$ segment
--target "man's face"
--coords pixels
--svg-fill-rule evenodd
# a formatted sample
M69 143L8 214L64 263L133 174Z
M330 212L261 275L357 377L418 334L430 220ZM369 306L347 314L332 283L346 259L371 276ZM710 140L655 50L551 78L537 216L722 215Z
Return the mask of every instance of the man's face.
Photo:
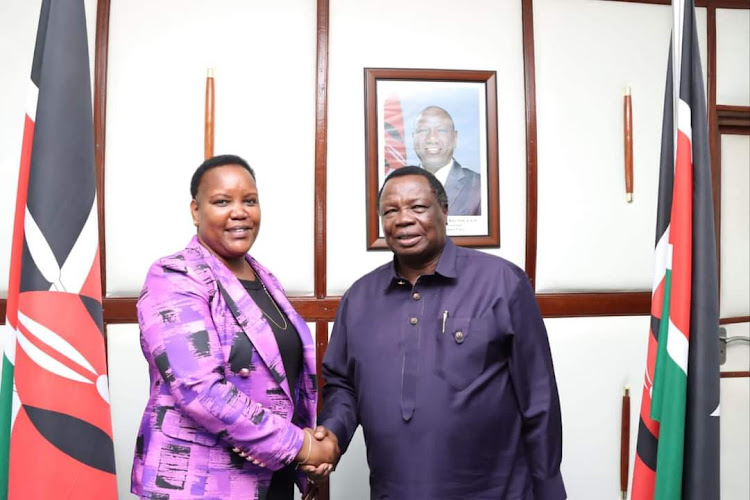
M389 180L386 184L381 195L380 208L381 220L387 245L399 259L407 259L415 264L426 263L441 253L446 241L446 231L447 209L440 206L426 178L419 175L407 175Z
M432 172L447 164L451 159L456 146L457 136L451 117L441 109L428 108L419 115L415 125L413 135L414 149L423 167Z

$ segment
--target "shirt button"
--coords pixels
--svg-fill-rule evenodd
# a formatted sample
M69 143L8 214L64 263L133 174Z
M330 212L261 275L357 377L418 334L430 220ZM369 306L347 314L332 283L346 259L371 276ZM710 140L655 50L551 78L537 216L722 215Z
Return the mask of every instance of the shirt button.
M418 322L418 318L414 317L413 316L410 320L411 325L416 325Z
M460 344L464 342L465 338L465 336L463 332L459 330L455 332L454 337L456 343Z
M421 296L419 292L414 292L412 296L414 300L420 300Z
M250 370L247 368L243 368L239 371L239 375L244 378L248 378L250 375Z

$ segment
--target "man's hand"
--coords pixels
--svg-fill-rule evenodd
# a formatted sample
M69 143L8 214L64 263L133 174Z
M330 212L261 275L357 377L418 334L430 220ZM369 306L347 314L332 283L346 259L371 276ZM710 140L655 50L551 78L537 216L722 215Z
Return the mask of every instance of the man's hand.
M312 482L321 482L327 480L329 475L334 469L340 458L340 451L336 435L328 429L322 426L317 426L312 434L315 438L313 442L313 450L318 449L323 453L327 453L320 462L313 460L313 451L310 458L305 465L299 466L307 475ZM322 455L316 455L316 459Z

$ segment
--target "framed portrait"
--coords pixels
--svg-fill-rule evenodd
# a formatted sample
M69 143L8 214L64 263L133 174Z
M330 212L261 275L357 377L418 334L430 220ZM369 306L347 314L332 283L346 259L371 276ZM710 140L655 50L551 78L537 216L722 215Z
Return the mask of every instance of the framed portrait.
M444 186L448 199L447 233L457 245L479 247L500 247L499 224L496 72L490 71L420 69L365 68L366 175L367 183L367 249L386 248L377 208L378 193L385 179L392 171L405 166L417 166L432 172Z

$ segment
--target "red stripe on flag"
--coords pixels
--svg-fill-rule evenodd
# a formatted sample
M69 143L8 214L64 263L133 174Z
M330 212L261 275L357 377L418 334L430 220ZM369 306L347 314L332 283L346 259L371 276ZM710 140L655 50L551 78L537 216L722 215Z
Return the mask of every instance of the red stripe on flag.
M18 433L24 436L24 440L14 439L10 442L13 459L10 464L10 474L13 479L10 483L8 498L17 499L65 498L72 499L100 499L113 498L113 475L90 467L82 467L81 463L62 452L43 437L33 425L25 411L20 409L13 429L14 435Z
M100 253L98 245L97 250L94 260L93 260L91 269L79 293L84 296L90 297L101 302L102 298L101 283L100 260Z
M692 247L693 243L692 230L693 165L691 155L691 141L680 129L677 134L677 152L675 167L674 194L671 221L670 242L673 246L672 261L672 279L670 293L670 320L686 338L690 337L691 288L692 278Z
M63 364L94 383L90 384L65 378L35 363L23 349L17 349L15 373L17 390L23 404L67 414L88 422L99 428L111 437L112 433L108 402L103 399L96 387L96 381L106 374L106 361L102 354L105 350L104 338L78 295L59 292L23 292L20 297L20 310L28 317L59 335L91 365L95 374L58 353L53 357L64 360ZM53 348L45 345L45 351Z
M34 130L34 120L26 114L25 118L21 154L15 212L13 236L11 250L11 260L10 264L8 294L6 312L7 322L13 329L17 328L18 297L20 286L21 265L24 234L25 206L26 205Z
M634 464L634 478L631 495L631 498L636 499L654 499L655 471L648 467L640 458L636 453Z
M386 175L395 169L400 168L406 165L406 159L407 155L406 150L404 133L403 114L399 97L392 96L387 98L384 104L384 151L385 173Z

